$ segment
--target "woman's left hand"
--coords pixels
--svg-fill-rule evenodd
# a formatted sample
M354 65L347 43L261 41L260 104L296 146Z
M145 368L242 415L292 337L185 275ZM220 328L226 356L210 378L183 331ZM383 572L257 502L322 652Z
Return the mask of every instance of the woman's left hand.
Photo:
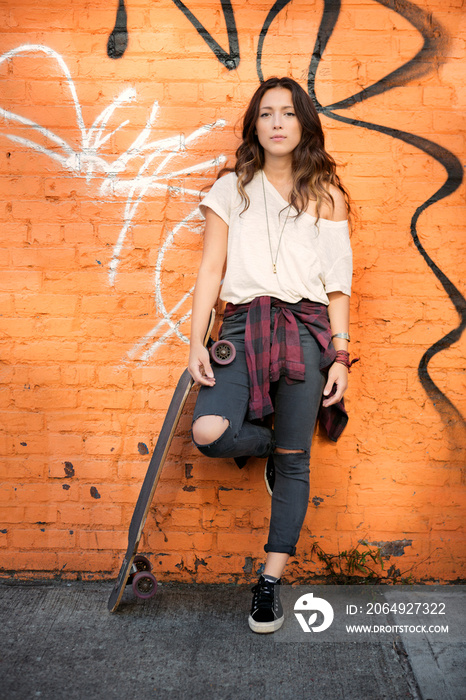
M322 404L325 408L339 402L348 387L348 368L340 362L334 362L331 366L328 373L328 380L323 391L324 397ZM334 386L335 384L335 393L329 396Z

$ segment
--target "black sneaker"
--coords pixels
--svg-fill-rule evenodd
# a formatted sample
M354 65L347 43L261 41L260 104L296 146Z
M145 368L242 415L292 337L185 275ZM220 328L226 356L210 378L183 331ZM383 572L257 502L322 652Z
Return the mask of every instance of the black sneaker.
M276 631L282 626L284 619L283 609L280 600L279 591L280 579L275 583L269 582L261 575L257 584L252 588L253 596L251 611L248 620L251 630L257 633L271 633Z
M268 456L265 467L264 476L266 486L268 493L272 496L274 486L275 478L275 468L273 456L273 453Z

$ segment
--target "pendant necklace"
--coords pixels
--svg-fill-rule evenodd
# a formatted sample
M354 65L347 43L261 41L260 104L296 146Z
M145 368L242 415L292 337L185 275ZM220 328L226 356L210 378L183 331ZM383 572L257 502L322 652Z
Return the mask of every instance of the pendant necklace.
M282 238L285 227L288 220L291 204L288 205L286 217L279 236L278 244L276 252L275 259L274 260L272 249L270 232L268 216L267 207L266 193L265 192L264 175L263 171L261 171L264 202L266 218L266 222L270 254L273 268L273 273L277 275L277 271L276 267Z

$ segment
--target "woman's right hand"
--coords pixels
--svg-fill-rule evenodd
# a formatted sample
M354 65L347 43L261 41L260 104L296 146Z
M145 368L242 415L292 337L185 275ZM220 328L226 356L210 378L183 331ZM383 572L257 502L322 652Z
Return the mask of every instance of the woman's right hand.
M200 346L192 346L190 350L188 366L189 371L196 384L201 384L207 386L213 386L215 383L215 377L210 362L210 356L208 350L202 345Z

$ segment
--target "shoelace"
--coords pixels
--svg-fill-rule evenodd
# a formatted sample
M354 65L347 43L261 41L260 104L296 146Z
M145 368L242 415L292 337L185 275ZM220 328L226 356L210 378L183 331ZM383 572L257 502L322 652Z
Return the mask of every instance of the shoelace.
M258 608L269 607L274 604L274 584L268 581L264 581L255 585L252 590L254 594L253 604L254 608Z

